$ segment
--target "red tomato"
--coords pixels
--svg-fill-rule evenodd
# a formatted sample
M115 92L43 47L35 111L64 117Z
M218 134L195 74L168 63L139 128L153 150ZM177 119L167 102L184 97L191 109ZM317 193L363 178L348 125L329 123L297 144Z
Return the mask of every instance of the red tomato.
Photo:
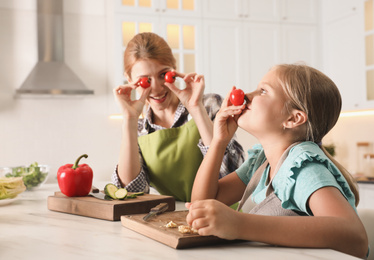
M238 106L242 105L244 102L245 95L243 91L244 90L239 89L235 89L231 92L230 97L230 101L233 105Z
M176 76L176 72L174 71L168 71L165 75L165 81L169 83L174 83L175 81Z
M142 77L138 82L138 86L139 84L142 88L146 88L150 87L151 84L150 83L151 81L149 77Z

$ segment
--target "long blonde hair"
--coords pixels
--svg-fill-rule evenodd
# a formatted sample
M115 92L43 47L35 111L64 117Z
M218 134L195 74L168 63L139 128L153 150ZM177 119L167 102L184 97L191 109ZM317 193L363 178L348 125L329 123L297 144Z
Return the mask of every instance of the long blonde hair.
M174 57L171 49L165 40L157 34L149 32L141 33L134 36L129 42L126 48L124 55L124 69L127 76L131 79L131 71L133 66L137 61L142 60L154 60L160 63L160 64L169 66L174 69L176 69L176 60Z
M337 167L347 181L355 197L355 204L358 205L359 201L359 194L356 182L350 173L328 153L322 145L322 138L331 130L338 120L341 110L342 103L340 93L334 82L324 74L318 70L303 64L281 64L272 68L277 71L281 85L287 97L287 101L284 108L289 111L296 109L305 112L307 116L307 128L304 141L311 141L317 143L326 155Z

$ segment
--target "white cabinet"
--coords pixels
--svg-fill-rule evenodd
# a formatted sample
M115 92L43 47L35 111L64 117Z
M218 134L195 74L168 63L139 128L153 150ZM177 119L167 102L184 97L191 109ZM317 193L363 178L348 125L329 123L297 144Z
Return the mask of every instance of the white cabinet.
M300 6L293 1L251 0L244 0L230 1L231 5L224 1L219 4L214 0L206 0L203 7L204 13L203 25L204 29L204 71L206 82L206 92L215 92L225 97L233 85L241 88L246 92L252 91L271 66L280 63L304 62L312 66L318 67L320 62L318 26L316 22L318 1L313 0L301 1L309 4L305 6ZM312 9L314 14L309 14ZM298 12L293 8L298 8Z
M329 22L349 16L358 12L360 8L359 6L362 4L363 0L324 0L323 3L323 8L324 14L323 14L325 21Z
M161 15L172 16L197 17L201 16L201 10L200 5L197 0L116 0L116 12L126 14L132 14L136 13L142 16L147 15Z
M342 97L343 105L342 110L348 111L366 109L374 106L366 100L366 85L365 62L364 22L363 1L345 1L329 0L325 2L326 6L323 19L327 22L323 25L324 31L324 62L324 72L335 82L339 89ZM337 7L334 10L333 6Z
M373 204L374 198L374 184L372 183L359 183L358 186L359 186L360 202L358 206L358 208L369 208L374 209L374 202Z
M204 0L203 5L204 17L207 18L232 19L238 19L254 21L270 21L275 22L280 21L310 23L315 23L317 18L317 9L318 5L316 0L235 0L231 1L223 0Z

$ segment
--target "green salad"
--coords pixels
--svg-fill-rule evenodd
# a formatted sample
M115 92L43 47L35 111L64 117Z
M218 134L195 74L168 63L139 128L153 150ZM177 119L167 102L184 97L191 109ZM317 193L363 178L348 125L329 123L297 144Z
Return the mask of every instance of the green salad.
M36 161L28 167L13 167L12 169L12 173L9 173L4 176L9 177L22 177L25 185L28 190L32 189L32 188L37 186L45 180L48 174L48 172L43 172Z

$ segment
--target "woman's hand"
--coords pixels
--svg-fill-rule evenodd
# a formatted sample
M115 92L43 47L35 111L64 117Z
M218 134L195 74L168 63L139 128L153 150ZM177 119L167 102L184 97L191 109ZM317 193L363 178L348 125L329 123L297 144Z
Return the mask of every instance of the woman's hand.
M217 140L229 142L235 133L238 127L237 121L240 115L245 107L245 105L237 106L233 106L229 100L231 90L227 95L223 101L220 109L215 118L214 125L214 136L213 138Z
M127 84L128 85L123 85L119 86L113 90L114 96L121 108L122 113L124 117L129 118L133 118L137 120L142 112L144 106L147 98L151 90L151 88L144 89L141 94L141 96L139 100L131 100L131 92L132 90L137 88L138 86L137 85Z
M186 207L190 210L186 218L187 224L198 231L199 235L205 236L212 235L217 236L224 239L230 239L230 240L238 238L238 232L241 223L239 219L239 215L240 213L232 209L226 205L216 200L199 200L192 203L186 203Z
M184 106L191 112L194 108L202 108L202 102L205 85L204 77L203 75L199 75L195 73L184 74L176 72L177 76L182 78L187 86L182 90L176 87L174 84L165 82L166 86L175 93Z

